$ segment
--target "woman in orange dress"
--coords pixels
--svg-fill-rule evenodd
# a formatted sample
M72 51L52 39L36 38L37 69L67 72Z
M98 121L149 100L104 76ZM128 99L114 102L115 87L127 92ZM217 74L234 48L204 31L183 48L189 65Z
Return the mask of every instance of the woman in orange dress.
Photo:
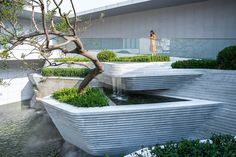
M156 55L157 51L156 44L156 35L154 31L152 29L150 32L150 50L152 54L152 55Z

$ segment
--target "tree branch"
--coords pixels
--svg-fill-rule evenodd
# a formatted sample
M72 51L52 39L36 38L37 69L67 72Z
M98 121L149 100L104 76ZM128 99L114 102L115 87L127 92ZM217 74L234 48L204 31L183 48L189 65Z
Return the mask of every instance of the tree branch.
M42 19L42 23L46 38L46 46L48 49L49 46L49 41L50 43L49 38L48 30L46 24L45 10L45 6L43 0L39 0L39 1L41 5L41 9Z
M76 23L77 20L76 13L73 1L71 0L70 1L73 11L74 17L74 22L73 26L74 30L76 30L76 26L77 22ZM75 33L76 33L76 32L75 31Z
M56 6L56 9L58 9L60 16L63 17L60 6L62 4L63 0L60 1L58 5L57 2L54 0L53 1Z
M35 11L34 9L35 7L33 5L33 1L32 3L32 22L37 32L38 31L39 31L38 27L35 20L35 13L34 15Z
M4 31L12 36L15 36L14 33L13 33L7 29L5 25L3 25L5 24L0 21L0 29L1 27Z
M65 46L71 42L71 40L66 40L65 42L55 45L50 46L47 50L50 51L55 50L64 46Z
M56 7L52 11L52 13L49 20L51 20L51 27L49 28L47 27L46 10L46 5L43 0L23 0L18 2L22 4L16 5L15 1L9 1L9 2L14 10L10 11L9 15L15 16L13 17L8 16L8 11L1 17L0 26L3 30L3 32L0 32L1 37L3 33L3 42L5 45L5 39L7 43L5 48L8 53L2 54L8 57L10 52L13 57L17 58L19 56L14 54L16 52L11 52L15 47L19 45L25 44L35 47L29 53L27 52L26 54L22 53L21 58L23 59L27 56L38 51L42 58L52 66L57 66L63 64L77 64L82 65L82 63L69 62L63 63L52 63L48 58L54 50L59 50L65 54L71 53L75 54L79 54L91 60L95 66L85 78L79 86L78 93L80 93L89 83L93 79L99 74L103 72L103 67L97 58L85 50L82 42L77 34L76 30L77 22L76 14L74 5L72 0L70 0L71 6L73 10L74 18L71 22L68 16L69 13L63 13L60 7L63 0L60 0L58 4L56 0L52 0ZM21 31L17 32L18 31L17 22L17 14L18 10L22 8L23 3L25 4L28 3L32 6L32 23L33 31L28 33L27 31L23 33ZM35 17L35 7L40 7L41 12L42 28L40 31L39 24L37 25ZM63 19L61 28L54 25L54 16L58 9L62 21ZM50 41L54 40L56 38L62 38L64 42L53 45L50 45ZM75 44L75 49L70 50L68 47L64 47L71 43ZM6 21L7 22L12 22L11 25L13 29L7 27L2 23ZM63 32L64 28L64 24L69 30L69 33Z
M62 14L62 12L60 6L62 2L62 0L61 0L59 4L57 4L56 0L53 0L54 4L55 4L57 9L58 9L60 16L64 18L65 19L68 26L71 30L74 36L76 35L76 31L75 30L70 23L70 22L66 14Z

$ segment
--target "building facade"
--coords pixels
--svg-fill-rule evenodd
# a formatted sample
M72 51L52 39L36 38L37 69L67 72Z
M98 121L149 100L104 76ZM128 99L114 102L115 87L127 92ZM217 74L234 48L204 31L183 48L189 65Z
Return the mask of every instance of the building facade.
M166 53L172 56L188 57L193 58L205 58L214 59L220 50L227 46L236 45L236 0L200 0L194 1L176 0L168 1L158 0L144 1L144 0L137 3L126 4L115 6L110 6L85 12L80 14L82 17L91 16L96 16L96 14L104 13L106 17L102 20L94 20L86 32L82 33L81 36L86 39L98 39L103 40L107 39L108 41L121 39L120 40L118 45L125 47L127 43L124 39L131 39L127 41L134 45L139 49L139 53L149 53L149 34L150 30L154 30L157 35L157 46L160 53Z

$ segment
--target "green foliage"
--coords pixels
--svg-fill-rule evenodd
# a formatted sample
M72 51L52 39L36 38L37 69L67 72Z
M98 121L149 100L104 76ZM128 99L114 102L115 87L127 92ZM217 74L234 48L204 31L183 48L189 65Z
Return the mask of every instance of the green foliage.
M170 61L170 57L169 56L159 55L155 56L147 55L142 55L144 56L139 56L123 57L117 57L106 60L105 62L161 62ZM82 57L78 58L64 58L56 59L53 61L60 62L86 62L90 61L86 58Z
M80 57L76 58L60 58L53 60L56 62L87 62L91 61L87 58L83 57Z
M163 146L159 145L157 145L153 148L154 149L150 148L152 156L161 157L224 157L231 157L236 156L236 141L234 137L229 135L218 135L214 134L210 139L205 142L199 142L199 140L183 140L179 142L175 143L174 142L170 142Z
M48 10L46 16L47 20L49 20L53 18L56 14L56 10L54 9L52 10Z
M70 104L74 106L81 107L99 107L108 106L108 99L105 95L100 89L96 88L92 88L86 87L88 88L84 89L82 93L78 94L77 91L79 89L75 88L67 88L61 89L53 93L53 98L54 98L59 101L62 102Z
M55 22L55 26L56 30L64 32L69 31L69 27L67 23L66 24L66 19L64 17L60 17L60 19L56 24Z
M192 59L194 60L187 60L181 61L177 61L171 64L172 68L192 68L207 69L217 69L218 67L217 62L214 60L196 60Z
M3 45L4 46L9 43L10 38L8 37L10 36L0 35L0 45Z
M116 57L116 56L115 52L108 50L103 50L97 54L97 57L99 61L105 62L110 60Z
M25 0L1 0L0 11L0 22L1 20L4 21L9 21L13 22L17 21L17 14L19 14L22 10L23 12L24 4L25 6L24 1Z
M0 58L5 59L9 58L10 56L9 52L4 50L5 51L0 52Z
M217 61L219 65L220 68L223 69L227 69L236 70L236 46L230 46L225 48L221 51L220 51L217 57Z
M115 62L161 62L170 61L170 57L169 56L159 55L154 56L148 55L144 55L142 56L123 57L119 57L111 59L108 61Z
M67 24L67 19L69 23L69 15L71 11L70 11L66 13L64 12L62 16L63 17L59 17L61 18L55 23L55 27L57 31L67 32L71 30L70 29L68 22ZM54 15L52 14L55 14L55 11L51 10L53 11L49 12L49 16L48 14L49 17Z
M217 60L193 60L177 61L171 65L173 69L174 68L193 68L210 69L223 69L236 70L236 46L232 46L224 48L222 51L221 51L218 53Z
M90 71L90 69L86 68L43 68L42 71L42 75L45 76L58 76L73 77L85 77Z

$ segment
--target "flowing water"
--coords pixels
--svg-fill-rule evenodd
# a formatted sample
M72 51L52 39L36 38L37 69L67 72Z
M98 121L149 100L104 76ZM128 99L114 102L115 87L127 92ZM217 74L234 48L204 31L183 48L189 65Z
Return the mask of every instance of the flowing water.
M122 79L119 77L112 77L112 94L111 96L115 99L122 101L126 101L127 99L127 97L122 87Z
M108 97L117 105L126 105L143 104L156 103L173 102L184 101L188 101L184 99L180 99L171 97L152 95L146 94L139 91L140 92L128 92L122 91L122 95L118 94L114 94L114 86L113 89L105 88L103 88L103 90Z
M38 111L29 108L29 102L21 102L4 105L0 105L0 157L60 157L58 156L67 157L92 157L75 147L65 142L64 141L51 120L47 113L43 110Z

